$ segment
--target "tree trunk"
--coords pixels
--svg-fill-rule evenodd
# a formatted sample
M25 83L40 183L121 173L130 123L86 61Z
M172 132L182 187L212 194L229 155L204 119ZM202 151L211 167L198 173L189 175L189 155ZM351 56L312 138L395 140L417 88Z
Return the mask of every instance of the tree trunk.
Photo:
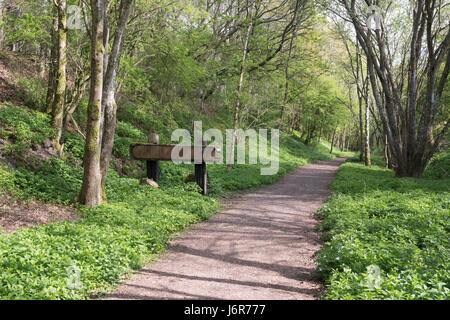
M290 74L289 72L290 62L292 54L293 45L295 38L295 30L294 30L289 46L288 56L286 61L285 70L285 87L283 100L280 117L280 121L278 127L279 130L282 127L283 123L284 116L286 109L288 99L289 89L289 84Z
M4 21L3 22L3 17L5 13L5 9L4 2L3 0L0 0L0 49L2 49L2 43L5 37L5 34L3 25Z
M333 132L333 134L331 144L330 154L334 153L333 152L333 149L336 135L337 129L336 127Z
M397 177L420 177L431 157L436 150L449 127L449 121L434 140L433 130L436 126L435 118L438 113L441 98L450 70L450 28L442 13L444 2L427 0L415 1L413 5L409 58L405 60L401 69L407 70L407 98L405 103L402 99L404 87L398 87L394 75L393 64L388 49L385 26L376 30L374 35L371 29L365 27L355 13L356 5L356 0L340 0L353 24L360 44L367 57L371 85L376 104L383 124L394 163L394 169ZM420 109L420 119L415 119L419 113ZM421 93L425 93L422 100ZM426 88L421 88L424 83Z
M344 130L342 136L342 138L341 143L342 143L341 147L341 151L345 152L346 136L346 132L347 128L345 125Z
M362 162L364 161L365 148L364 141L363 136L364 138L364 129L363 120L362 101L362 97L359 96L358 98L359 106L359 136L360 152L360 156L359 161Z
M240 76L238 85L238 89L236 103L234 111L233 132L231 147L231 150L227 167L227 171L231 171L232 166L234 162L234 156L236 141L236 134L239 118L241 100L241 96L246 68L245 69L245 65L247 57L249 40L253 25L253 17L251 17L251 12L248 14L250 17L250 21L247 30L244 43L242 61L241 60ZM253 6L250 10L251 11Z
M57 5L58 19L58 51L56 76L56 89L52 105L52 128L56 131L55 142L56 149L61 157L63 150L62 136L63 128L63 123L65 100L66 87L67 83L66 76L66 66L67 60L66 56L67 48L66 43L67 45L66 6L66 0L59 0Z
M63 131L67 130L68 126L71 120L75 125L75 122L73 118L73 114L77 109L85 91L88 83L89 78L84 75L80 73L75 81L74 87L73 87L71 96L70 101L66 101L66 110L64 118ZM85 137L78 128L77 131L84 137Z
M364 147L365 154L364 159L366 167L371 165L370 144L370 112L369 107L370 103L367 99L366 101L365 118L365 149Z
M388 138L386 134L385 136L384 147L385 166L387 169L391 169L390 157L389 152Z
M85 152L83 162L84 171L83 182L79 197L79 201L83 204L90 207L96 206L102 203L101 175L100 164L100 130L103 78L103 60L104 54L103 37L105 4L105 0L91 0L92 19L91 34L91 72L90 95L88 109L88 113Z
M39 61L40 59L39 66L39 80L45 80L46 65L47 55L47 45L45 44L39 44Z
M316 132L316 126L314 126L308 130L307 136L305 142L306 145L309 145L312 141L314 139L315 135L314 133Z
M58 30L58 24L57 11L54 7L53 13L54 17L53 18L53 25L51 31L51 49L49 65L48 80L46 102L47 107L46 114L52 114L52 109L56 88L56 73L58 62L58 38L57 34Z
M104 117L102 141L101 152L102 188L103 197L106 198L105 188L110 159L112 154L116 124L116 119L117 105L115 99L115 88L116 80L121 58L128 20L134 0L122 0L120 6L120 14L114 37L114 41L111 52L109 56L107 69L105 75L105 81L103 87L102 109L104 109Z
M350 134L347 140L346 151L348 152L350 145L350 139L351 141L350 136L351 138Z

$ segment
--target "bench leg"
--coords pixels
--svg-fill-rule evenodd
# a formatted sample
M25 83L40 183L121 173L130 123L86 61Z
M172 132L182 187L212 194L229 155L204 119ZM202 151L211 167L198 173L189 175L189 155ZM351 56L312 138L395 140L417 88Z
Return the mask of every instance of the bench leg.
M203 164L195 164L195 178L196 182L200 187L202 189L202 193L203 195L207 195L207 167L206 163L201 163Z
M151 160L147 161L147 178L150 179L151 179L156 182L160 179L161 175L161 171L159 165L159 161L156 161Z

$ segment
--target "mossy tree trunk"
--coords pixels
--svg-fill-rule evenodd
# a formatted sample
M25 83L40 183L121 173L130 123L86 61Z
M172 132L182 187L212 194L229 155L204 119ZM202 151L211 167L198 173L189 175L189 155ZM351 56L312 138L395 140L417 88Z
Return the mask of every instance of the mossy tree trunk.
M61 156L63 149L62 140L63 122L65 101L65 97L67 82L66 76L67 52L67 28L66 5L66 0L60 0L55 3L58 16L58 51L56 74L56 89L52 104L52 125L56 132L55 141L56 148Z
M104 115L102 129L101 161L102 181L102 190L103 196L105 199L105 187L110 160L112 153L116 123L116 119L117 105L115 99L115 94L116 80L121 58L128 20L134 0L122 0L120 4L120 14L118 23L115 32L113 45L107 60L108 61L103 88L102 110Z
M3 24L4 23L3 19L5 7L5 2L0 0L0 48L2 47L2 43L5 37L5 34Z
M47 107L46 114L52 114L52 109L56 88L56 73L58 61L58 34L57 36L58 28L58 24L57 11L55 6L53 12L53 23L51 31L51 41L50 58L49 65L47 90L46 103Z
M103 64L104 50L103 39L105 12L105 0L91 0L92 19L91 34L91 73L90 96L89 100L85 152L83 162L84 171L83 182L79 197L79 201L83 204L90 207L96 206L102 203L100 156L101 151L100 148L101 143L100 137L101 108L103 89Z

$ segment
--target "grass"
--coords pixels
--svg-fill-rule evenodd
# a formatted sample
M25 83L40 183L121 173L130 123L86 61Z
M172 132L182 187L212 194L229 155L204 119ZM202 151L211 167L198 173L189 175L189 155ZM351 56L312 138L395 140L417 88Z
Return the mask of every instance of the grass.
M333 198L318 212L324 219L322 230L326 244L319 254L319 270L327 285L326 299L448 299L450 295L450 249L449 245L450 217L449 205L450 201L449 179L428 179L394 178L393 172L378 166L367 167L356 162L348 162L339 169L336 181L332 184Z
M77 206L84 219L77 222L54 223L21 230L9 235L0 235L0 299L85 299L112 290L130 271L139 269L163 251L167 242L177 233L191 224L207 219L219 209L219 197L225 193L259 186L272 183L298 166L310 162L335 157L327 152L316 151L304 145L294 137L283 135L280 142L280 170L276 176L260 176L261 165L236 165L229 174L224 165L213 165L209 167L211 197L200 196L198 187L194 183L184 184L183 179L194 170L192 165L177 165L163 162L163 178L160 182L161 188L155 189L139 185L139 176L131 177L120 176L116 171L110 170L107 185L107 195L109 202L96 208L86 208L75 204L74 200L80 189L82 178L82 169L74 164L71 159L80 159L85 144L75 135L68 134L66 142L67 157L63 159L51 158L32 170L25 167L11 168L0 164L0 192L8 192L22 199L32 198L40 201ZM28 150L35 143L41 143L46 135L51 135L48 117L36 111L5 105L0 111L0 122L7 124L7 135L12 147L22 141ZM119 123L117 136L128 139L144 139L142 132L126 123ZM116 155L121 153L123 147L115 147ZM19 131L26 126L29 130Z

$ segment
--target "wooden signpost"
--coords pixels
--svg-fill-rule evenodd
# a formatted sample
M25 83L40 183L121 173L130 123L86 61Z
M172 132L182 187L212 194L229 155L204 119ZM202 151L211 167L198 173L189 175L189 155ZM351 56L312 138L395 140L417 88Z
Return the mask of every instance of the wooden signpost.
M150 134L148 138L149 143L134 143L130 145L130 154L133 159L138 160L143 160L147 161L147 177L156 182L160 179L161 173L159 161L172 161L172 152L177 145L167 145L159 144L159 136L156 134ZM207 163L217 162L217 158L219 151L218 149L212 146L206 146L204 145L200 147L191 146L182 148L190 148L190 158L187 159L183 154L183 149L180 150L179 156L185 161L195 162L195 151L198 147L197 153L201 154L201 163L195 163L195 182L201 187L203 195L207 195Z

